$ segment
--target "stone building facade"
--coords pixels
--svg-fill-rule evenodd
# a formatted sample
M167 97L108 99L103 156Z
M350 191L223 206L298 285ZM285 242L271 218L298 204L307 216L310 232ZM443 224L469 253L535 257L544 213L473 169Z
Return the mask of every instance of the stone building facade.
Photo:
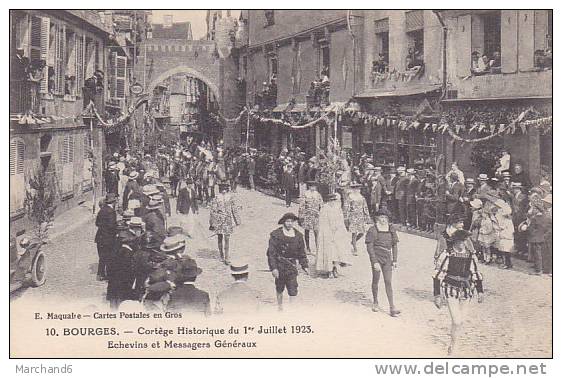
M26 191L30 189L30 181L40 170L52 180L56 194L57 212L61 212L92 196L92 190L101 191L101 163L105 142L104 134L95 120L91 124L83 119L84 95L82 89L85 80L93 75L96 70L105 71L107 66L106 47L109 35L97 12L83 10L79 11L30 11L10 11L10 177L10 224L13 231L18 232L30 226L24 210ZM98 179L98 185L95 189L92 184L92 168Z

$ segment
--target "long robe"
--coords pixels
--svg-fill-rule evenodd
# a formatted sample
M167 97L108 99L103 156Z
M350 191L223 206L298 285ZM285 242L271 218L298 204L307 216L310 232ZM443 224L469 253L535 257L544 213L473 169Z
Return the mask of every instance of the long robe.
M331 272L333 268L333 262L342 263L349 263L350 246L349 243L350 237L346 229L340 201L330 201L322 207L320 212L319 227L319 247L316 258L316 270L322 272Z

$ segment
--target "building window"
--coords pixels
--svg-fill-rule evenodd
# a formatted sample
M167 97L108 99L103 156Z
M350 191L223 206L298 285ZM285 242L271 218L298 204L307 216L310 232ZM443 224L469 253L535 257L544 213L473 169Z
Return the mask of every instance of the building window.
M471 56L471 71L473 75L481 75L491 73L501 73L501 11L494 11L483 14L473 15L471 28L472 32L471 39L472 43Z
M270 54L268 58L268 69L270 82L272 81L271 80L277 77L278 73L278 60L277 55L273 54Z
M534 30L535 38L534 64L535 68L545 70L552 69L552 63L553 47L552 43L553 27L552 23L553 19L553 15L551 10L535 10Z
M265 20L264 27L267 27L275 24L274 16L274 10L264 10Z
M9 169L10 175L10 212L12 213L23 209L25 197L24 158L25 160L25 144L22 139L17 138L10 141L10 165Z
M375 21L375 40L376 44L375 49L375 55L373 59L372 72L375 73L383 73L388 71L389 55L389 21L388 17L383 19Z
M76 35L71 29L67 29L65 35L66 46L65 47L65 65L64 88L64 95L70 97L74 97L76 93Z
M115 52L113 52L110 57L111 57L110 67L111 75L111 80L110 97L117 99L125 99L125 95L127 91L127 58L124 56L120 56Z
M329 45L324 45L320 47L321 67L322 67L321 74L322 78L325 76L330 77L330 50Z
M409 70L418 69L422 67L424 63L424 32L423 28L418 30L412 31L407 33L408 51L406 58L406 69Z

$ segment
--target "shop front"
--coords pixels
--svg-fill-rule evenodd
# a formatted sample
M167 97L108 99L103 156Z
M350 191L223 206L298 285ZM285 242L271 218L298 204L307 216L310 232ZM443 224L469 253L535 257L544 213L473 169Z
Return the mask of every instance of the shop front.
M439 129L439 114L435 111L438 100L438 94L436 90L429 93L417 93L413 95L380 97L359 98L360 103L363 110L362 124L354 129L354 133L357 140L356 145L361 154L371 155L376 165L388 169L399 166L435 169L437 163L437 159L442 152L443 136Z
M445 158L447 162L456 161L461 169L470 177L482 173L494 174L499 165L499 159L503 150L509 154L510 170L516 164L520 164L533 184L538 184L542 177L550 177L552 170L552 103L550 98L532 99L521 99L503 100L459 100L443 102L442 122L449 125L447 136L448 137Z

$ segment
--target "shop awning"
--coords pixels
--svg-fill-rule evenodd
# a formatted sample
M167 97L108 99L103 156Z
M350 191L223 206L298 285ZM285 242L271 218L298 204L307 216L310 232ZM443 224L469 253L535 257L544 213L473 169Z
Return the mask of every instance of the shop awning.
M441 85L427 85L425 86L410 86L402 88L397 88L394 90L387 91L375 90L369 90L355 96L357 98L380 98L389 97L406 96L422 94L428 93L441 90Z

